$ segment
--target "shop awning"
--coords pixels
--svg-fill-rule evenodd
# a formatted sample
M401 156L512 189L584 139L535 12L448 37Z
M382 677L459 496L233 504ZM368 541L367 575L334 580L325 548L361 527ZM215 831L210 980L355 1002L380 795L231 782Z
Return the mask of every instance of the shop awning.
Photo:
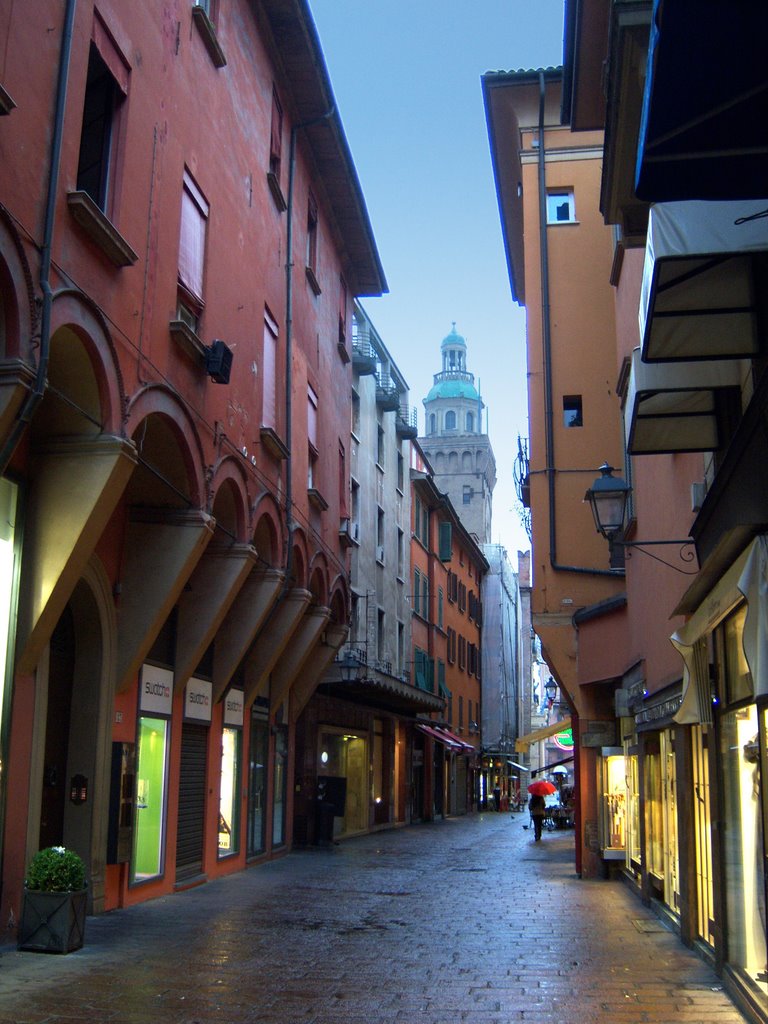
M461 749L460 744L435 728L418 722L417 727L421 732L444 745L450 749L455 750Z
M739 361L735 360L715 360L702 362L642 363L639 349L634 349L624 411L628 453L632 455L705 451L715 451L721 447L719 424L722 418L719 396L724 388L739 388L741 374Z
M748 608L743 634L743 649L752 678L755 698L768 693L768 537L763 535L755 539L748 551L747 559L737 584L739 590L747 600Z
M565 731L571 727L571 717L565 717L559 721L548 726L544 727L518 738L515 745L516 752L526 752L529 748L531 744Z
M702 602L687 622L670 637L671 642L681 655L684 662L681 706L673 717L675 722L682 724L705 724L712 721L712 705L706 637L725 616L743 599L744 593L739 587L754 547L754 543L744 551L730 567ZM751 581L744 580L744 585L749 589Z
M758 322L759 280L768 260L768 216L759 214L768 210L768 199L719 203L697 201L656 204L650 211L639 309L638 313L643 362L750 358L759 351Z
M444 735L452 742L456 744L466 752L475 752L475 747L471 744L467 742L460 737L444 727L438 727L436 730L439 734Z
M570 755L570 756L560 759L551 763L532 770L531 774L534 776L543 772L549 771L555 768L574 761L574 755Z
M766 73L766 40L768 36L768 5L762 0L709 4L704 11L700 0L654 1L636 171L636 191L638 198L653 202L692 197L708 199L762 196L768 176L768 77Z

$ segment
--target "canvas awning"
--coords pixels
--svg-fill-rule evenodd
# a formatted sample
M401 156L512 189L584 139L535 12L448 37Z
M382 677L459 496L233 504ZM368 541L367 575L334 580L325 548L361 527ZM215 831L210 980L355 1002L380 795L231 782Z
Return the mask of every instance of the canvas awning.
M768 267L768 216L757 216L768 209L768 199L732 202L687 202L656 204L650 210L639 310L638 314L643 362L750 358L759 351L758 322L758 302L765 303L761 281Z
M631 368L624 410L628 454L634 455L718 450L721 445L719 425L721 418L721 396L723 389L740 387L741 370L739 360L715 360L703 362L642 363L639 347L632 352Z
M557 722L533 731L521 737L516 740L515 749L518 752L526 752L529 748L531 744L565 731L570 728L572 723L570 717L566 717Z
M758 584L759 574L754 572L748 579L744 579L745 569L753 564L750 559L757 542L753 542L732 564L685 624L670 637L671 642L683 659L683 677L681 705L673 717L675 722L682 724L704 724L712 721L712 699L706 637L730 611L742 601L745 593ZM762 604L762 615L768 614L768 604ZM753 601L760 607L758 598L753 595ZM746 590L739 589L742 582ZM747 645L745 627L745 650Z
M768 36L768 6L763 0L710 4L704 12L700 0L654 0L637 159L635 188L638 198L652 202L687 198L714 199L762 196L768 177L768 76L766 72L766 40Z
M417 723L417 729L426 735L446 746L448 749L456 751L460 750L462 745L434 727L420 723Z

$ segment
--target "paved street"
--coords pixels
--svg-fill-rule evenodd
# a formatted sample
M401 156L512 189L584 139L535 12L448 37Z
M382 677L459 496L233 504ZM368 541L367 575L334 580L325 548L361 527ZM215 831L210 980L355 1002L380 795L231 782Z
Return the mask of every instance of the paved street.
M475 1024L673 1024L743 1024L715 975L689 951L620 883L579 882L573 874L572 833L551 833L535 845L520 816L485 814L365 837L325 850L306 851L194 890L87 921L85 949L65 957L18 952L6 946L0 955L0 1024L327 1024L447 1024L459 1021Z

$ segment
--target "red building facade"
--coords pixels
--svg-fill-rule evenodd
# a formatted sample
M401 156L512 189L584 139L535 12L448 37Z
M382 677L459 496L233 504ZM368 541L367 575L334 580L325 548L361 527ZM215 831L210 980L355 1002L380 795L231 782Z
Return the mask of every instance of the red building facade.
M348 470L340 456L349 428L349 388L334 383L350 374L351 297L382 292L387 287L311 18L304 1L128 7L108 3L43 3L27 18L7 11L0 27L6 52L0 120L0 434L3 506L9 510L3 540L11 571L3 582L3 631L8 626L2 708L2 916L18 915L25 865L38 847L61 843L78 851L88 864L90 910L103 911L204 880L291 848L292 829L292 751L295 721L348 631L348 565L338 526L347 513Z

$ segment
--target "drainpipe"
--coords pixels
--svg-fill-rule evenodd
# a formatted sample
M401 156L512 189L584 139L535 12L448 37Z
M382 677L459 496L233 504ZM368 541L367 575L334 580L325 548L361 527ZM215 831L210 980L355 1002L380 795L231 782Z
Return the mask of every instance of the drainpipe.
M544 133L545 129L545 72L539 71L538 173L541 283L542 291L542 328L544 372L545 439L546 469L548 488L549 526L549 559L552 568L557 571L616 578L617 574L614 570L560 564L557 560L556 499L556 472L555 468L551 325L548 252Z
M26 428L31 421L44 395L50 351L50 329L53 294L50 283L51 252L59 176L70 59L75 11L77 0L67 0L63 24L50 161L40 268L40 286L42 294L42 302L40 328L40 346L37 371L33 389L29 392L8 438L0 453L0 473L4 472Z

